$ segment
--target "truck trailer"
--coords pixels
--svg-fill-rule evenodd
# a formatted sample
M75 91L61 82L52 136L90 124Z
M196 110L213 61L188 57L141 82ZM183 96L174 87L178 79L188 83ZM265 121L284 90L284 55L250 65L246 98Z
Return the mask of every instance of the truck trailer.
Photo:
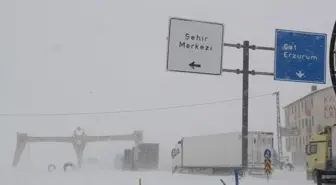
M137 146L139 147L134 147L131 149L125 149L124 151L123 164L123 170L157 170L159 167L159 144L157 143L142 143Z
M230 133L225 133L206 135L184 137L179 141L171 152L172 162L172 172L185 173L210 173L215 174L218 172L231 172L235 169L242 169L242 136L241 132L232 132ZM249 167L259 169L263 168L264 158L263 154L265 149L269 149L273 150L273 132L248 132L248 163Z

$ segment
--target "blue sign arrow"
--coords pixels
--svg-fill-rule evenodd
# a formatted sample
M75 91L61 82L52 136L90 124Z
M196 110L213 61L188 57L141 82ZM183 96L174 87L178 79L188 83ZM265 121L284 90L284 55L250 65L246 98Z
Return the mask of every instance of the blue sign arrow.
M274 75L275 80L283 81L304 82L309 83L313 83L326 84L326 49L327 35L322 33L313 33L296 31L276 29L275 38L275 52Z
M267 149L265 149L264 153L264 157L269 159L270 157L271 159L271 150Z

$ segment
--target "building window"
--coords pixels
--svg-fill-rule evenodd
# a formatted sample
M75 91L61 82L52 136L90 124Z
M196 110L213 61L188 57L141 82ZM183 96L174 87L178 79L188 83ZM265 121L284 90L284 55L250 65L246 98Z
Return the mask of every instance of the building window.
M305 106L305 111L307 108L307 98L304 102L305 104L304 108Z
M302 130L303 129L304 121L302 118L300 121L300 129Z
M289 144L292 145L293 145L293 138L291 136L289 139Z
M311 119L311 125L314 126L314 116L312 116Z
M307 133L308 131L308 120L309 119L305 118L305 126Z
M301 119L301 130L305 129L304 128L304 119Z
M304 119L302 119L301 122L301 130L305 129L304 128Z
M311 97L311 106L313 109L313 97Z
M287 109L285 109L285 124L288 128L289 124L289 110Z
M296 139L297 143L296 141L296 146L299 147L300 139L300 137L297 137Z

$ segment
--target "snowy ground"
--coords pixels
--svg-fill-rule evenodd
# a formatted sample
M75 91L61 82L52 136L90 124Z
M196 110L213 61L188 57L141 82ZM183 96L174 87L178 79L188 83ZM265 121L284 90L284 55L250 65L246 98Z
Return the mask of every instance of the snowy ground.
M142 180L142 185L217 185L221 185L220 178L224 180L227 185L234 185L234 178L232 177L209 176L172 174L168 172L129 172L113 171L93 170L89 170L66 172L66 173L60 170L50 173L46 171L22 170L12 169L10 170L1 170L0 184L13 185L138 185L140 177ZM305 180L304 172L275 172L270 180L268 182L265 178L249 177L242 178L239 185L259 185L263 184L272 185L313 185L313 183Z

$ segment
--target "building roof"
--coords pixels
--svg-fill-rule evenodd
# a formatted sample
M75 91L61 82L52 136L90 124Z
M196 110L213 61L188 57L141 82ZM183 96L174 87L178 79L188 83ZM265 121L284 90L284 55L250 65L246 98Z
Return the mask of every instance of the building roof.
M292 105L293 104L294 104L306 98L307 97L312 96L317 93L320 92L327 90L330 88L334 87L332 86L328 86L330 87L326 87L318 90L313 91L302 97L290 103L283 107L283 109L284 109Z

